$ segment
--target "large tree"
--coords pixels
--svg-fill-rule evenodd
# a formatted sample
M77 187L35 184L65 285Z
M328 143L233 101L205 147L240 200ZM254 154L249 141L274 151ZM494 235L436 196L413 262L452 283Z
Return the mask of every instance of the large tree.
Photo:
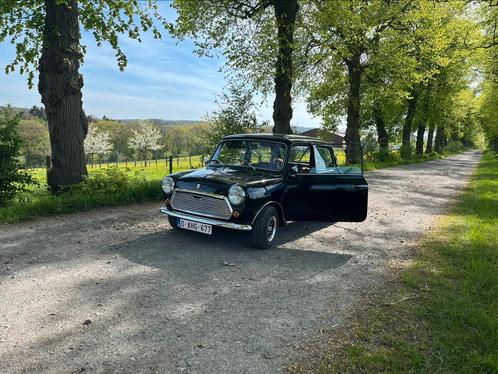
M290 123L292 118L292 97L293 85L297 76L296 55L297 42L296 37L296 28L299 21L298 12L300 8L298 0L207 0L201 1L175 0L172 5L178 12L177 22L172 28L173 34L179 38L192 37L198 48L197 53L209 55L215 49L221 50L227 61L227 66L245 78L247 83L265 94L269 94L271 84L275 95L273 107L274 133L291 133Z
M155 0L138 1L102 0L98 1L86 0L3 0L0 4L0 42L9 41L16 46L16 57L6 68L6 73L13 72L18 66L21 74L27 73L29 86L33 87L34 71L39 70L38 89L45 107L49 127L52 165L48 174L48 184L55 191L61 187L79 183L87 173L84 154L84 140L88 130L88 123L83 109L82 96L83 79L78 69L84 58L85 47L81 41L80 28L89 31L99 45L107 41L115 51L120 70L126 66L127 60L118 43L118 37L123 34L132 39L140 40L140 32L151 29L156 38L161 35L154 23L154 19L163 20L159 14Z
M310 23L307 28L316 48L310 50L312 64L317 65L318 79L312 83L312 100L324 100L325 106L313 103L310 107L320 107L325 111L329 110L327 103L331 101L335 103L339 100L345 100L346 114L346 130L345 141L351 145L360 143L360 135L362 91L366 71L373 67L381 43L389 31L406 27L406 16L413 7L413 0L398 0L394 1L380 0L369 1L355 0L340 0L336 1L316 1L312 3L311 10ZM361 157L358 147L351 146L347 155L348 163L358 162ZM381 113L380 103L376 104L374 113L379 117ZM348 93L339 94L337 88ZM342 87L337 84L341 81L346 85ZM385 139L386 134L380 136Z

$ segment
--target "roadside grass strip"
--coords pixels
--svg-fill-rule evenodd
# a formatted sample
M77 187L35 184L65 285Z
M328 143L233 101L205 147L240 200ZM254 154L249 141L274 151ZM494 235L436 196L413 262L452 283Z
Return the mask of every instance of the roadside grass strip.
M413 261L398 273L393 271L392 278L375 293L364 298L349 318L345 327L328 335L326 344L308 357L288 368L289 372L298 373L498 373L498 154L485 153L469 186L461 195L449 214L440 219L437 228L432 231L412 253Z

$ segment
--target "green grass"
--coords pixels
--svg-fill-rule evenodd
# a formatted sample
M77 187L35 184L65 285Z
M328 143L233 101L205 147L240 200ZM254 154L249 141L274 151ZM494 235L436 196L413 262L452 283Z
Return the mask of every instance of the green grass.
M312 362L297 363L289 372L346 373L498 373L498 156L489 153L484 155L469 187L460 197L450 214L441 219L438 228L427 237L416 252L413 264L401 272L393 284L387 286L376 295L366 298L351 318L348 328L331 338L328 348L320 351Z
M90 183L83 190L79 189L54 197L47 189L45 169L31 169L30 172L40 185L31 186L27 192L21 193L13 200L0 209L0 222L8 223L35 218L35 217L57 215L93 209L98 207L113 206L150 201L158 201L162 198L161 181L164 176L169 173L169 168L163 161L156 164L154 160L146 167L140 164L136 166L132 163L128 163L128 168L125 163L88 167ZM173 166L173 172L190 169L189 157L174 159ZM199 167L201 163L201 156L192 156L192 167ZM119 178L119 184L114 180ZM113 172L117 170L117 174Z
M385 168L398 166L429 161L441 159L446 156L450 156L450 153L438 154L434 153L430 155L426 155L415 157L409 160L404 160L397 154L389 160L385 161L370 161L368 160L364 162L364 171L370 171Z

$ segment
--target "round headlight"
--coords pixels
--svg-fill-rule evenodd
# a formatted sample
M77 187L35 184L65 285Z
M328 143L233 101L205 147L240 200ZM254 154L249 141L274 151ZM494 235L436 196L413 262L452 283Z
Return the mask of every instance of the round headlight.
M172 193L174 188L175 183L172 177L167 176L163 178L162 184L162 188L164 192L164 193L168 194Z
M233 185L235 186L230 187L228 197L230 202L234 205L241 205L245 200L245 192L243 188L237 185Z

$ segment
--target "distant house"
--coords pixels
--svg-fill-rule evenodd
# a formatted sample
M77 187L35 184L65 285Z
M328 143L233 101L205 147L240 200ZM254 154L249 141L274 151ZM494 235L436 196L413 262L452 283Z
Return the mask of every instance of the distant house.
M336 133L332 133L322 130L319 128L315 128L308 130L301 133L300 135L313 137L317 138L321 138L325 140L329 141L333 143L343 143L345 140L344 136L341 135Z

